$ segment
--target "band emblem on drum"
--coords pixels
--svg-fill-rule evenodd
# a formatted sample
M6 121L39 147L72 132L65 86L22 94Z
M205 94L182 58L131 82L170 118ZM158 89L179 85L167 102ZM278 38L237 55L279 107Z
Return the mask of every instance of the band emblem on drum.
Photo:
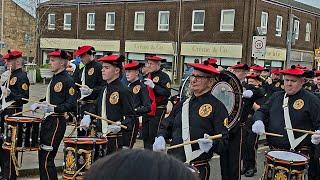
M301 99L299 99L295 101L293 105L293 106L295 110L299 110L302 109L303 105L304 107L304 101Z
M225 118L224 121L224 126L227 127L229 123L228 118Z
M280 86L280 82L277 82L275 85L275 87L279 87Z
M25 84L22 84L22 89L26 91L26 89L27 91L29 87L28 87L27 83L23 83Z
M169 81L166 85L167 88L171 88L171 85Z
M280 170L275 176L275 180L287 180L287 177L284 172Z
M119 93L117 92L113 92L110 96L109 101L112 105L113 103L113 105L118 103L119 97Z
M90 68L88 72L89 77L90 76L93 75L94 71L94 68Z
M156 75L153 79L153 82L157 83L159 81L159 77L157 76Z
M14 77L10 79L10 85L14 85L16 83L17 79L17 77Z
M72 87L70 87L69 92L69 93L72 97L75 93L75 89Z
M212 107L210 104L203 104L199 109L199 111L198 112L201 117L206 117L210 115L211 113L213 108Z
M63 82L59 82L55 84L54 89L55 92L60 92L61 91L63 86L62 83Z
M67 171L73 171L75 168L75 164L76 166L75 162L75 158L72 151L68 151L68 154L66 156L66 167Z
M141 88L141 86L140 85L136 85L135 87L134 85L133 92L135 94L139 93L139 92Z

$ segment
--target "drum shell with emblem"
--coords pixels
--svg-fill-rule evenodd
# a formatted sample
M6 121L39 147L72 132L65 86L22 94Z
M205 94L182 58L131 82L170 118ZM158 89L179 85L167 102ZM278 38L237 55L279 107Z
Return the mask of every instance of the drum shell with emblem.
M282 179L295 180L303 180L307 179L308 166L309 158L306 156L300 153L291 151L279 150L271 150L267 152L266 151L265 160L264 171L263 175L261 179L264 180L278 180Z
M77 179L82 179L85 173L91 166L93 162L100 158L105 156L106 154L107 139L103 138L85 137L81 138L73 137L64 138L64 162L63 179L72 179L73 177Z
M33 117L21 116L19 117L7 117L5 120L3 137L4 141L3 148L6 149L10 150L12 147L12 143L15 143L15 149L18 151L35 151L39 150L41 124L42 120L39 118Z

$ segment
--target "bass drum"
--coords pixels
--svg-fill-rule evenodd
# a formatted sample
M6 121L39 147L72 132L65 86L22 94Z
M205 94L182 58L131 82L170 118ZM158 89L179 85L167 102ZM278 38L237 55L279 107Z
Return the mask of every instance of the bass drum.
M228 129L232 129L237 123L240 119L241 112L243 104L242 98L243 88L240 81L239 80L231 71L222 70L219 75L218 80L214 85L212 89L211 93L224 104L229 114L227 127ZM183 83L180 92L180 99L183 100L191 96L192 93L190 89L190 76L186 78L186 79Z

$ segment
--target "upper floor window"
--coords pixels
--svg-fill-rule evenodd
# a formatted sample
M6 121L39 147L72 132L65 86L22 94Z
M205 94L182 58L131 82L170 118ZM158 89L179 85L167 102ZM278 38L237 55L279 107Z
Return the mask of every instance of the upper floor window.
M95 30L95 13L87 13L87 30Z
M268 23L268 13L266 12L262 12L261 17L261 30L264 35L267 34L267 31L268 27L267 29Z
M311 35L311 23L307 23L306 26L306 32L305 41L310 41Z
M222 10L221 13L220 27L220 31L233 31L234 29L235 10L233 9L229 9L227 10Z
M205 14L205 10L194 10L192 14L192 31L204 31L204 26Z
M295 34L295 39L298 40L299 36L299 32L300 24L299 20L294 20L294 29L293 30Z
M109 30L114 30L115 28L115 12L107 12L106 15L106 28L104 29Z
M64 16L64 30L71 30L71 13L65 13Z
M168 31L169 29L169 22L170 12L168 11L159 11L158 24L158 31Z
M135 31L144 31L145 19L145 12L143 11L137 11L139 12L135 12L135 15L134 28Z
M276 25L276 30L275 35L279 37L283 36L282 35L282 20L283 20L282 16L278 16L277 14Z
M54 30L55 28L55 14L48 14L48 29L50 30Z

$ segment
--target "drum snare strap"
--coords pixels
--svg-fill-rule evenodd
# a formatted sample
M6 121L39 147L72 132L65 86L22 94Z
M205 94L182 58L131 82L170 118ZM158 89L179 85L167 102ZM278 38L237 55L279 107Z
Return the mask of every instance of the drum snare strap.
M292 129L291 119L290 118L289 109L288 105L289 97L286 97L286 93L285 92L283 103L284 117L285 121L285 125L287 129L287 133L291 148L293 150L306 138L308 134L305 134L300 137L296 139L294 137L293 131L288 129Z
M189 98L183 103L182 112L182 135L183 141L184 143L188 141L190 141L190 137L189 122L189 104L190 98ZM187 144L189 145L184 145L184 150L186 158L186 163L191 163L189 162L200 156L204 151L200 150L201 149L193 151L192 150L191 144Z

